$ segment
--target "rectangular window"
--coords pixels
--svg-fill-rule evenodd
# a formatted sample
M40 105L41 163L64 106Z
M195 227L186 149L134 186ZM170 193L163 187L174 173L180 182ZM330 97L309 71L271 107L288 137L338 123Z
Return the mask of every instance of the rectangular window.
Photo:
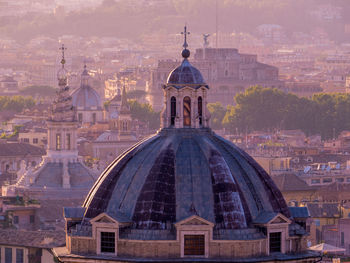
M22 138L22 141L25 143L29 143L29 138Z
M19 217L18 216L14 216L13 218L13 222L14 224L18 224L19 222Z
M320 220L318 219L313 220L315 221L315 225L318 226L320 226Z
M104 253L115 253L115 233L113 232L101 232L101 252Z
M83 116L82 113L79 113L78 116L78 120L81 124L83 120Z
M70 150L71 148L71 138L70 134L66 134L66 138L67 150Z
M35 222L35 218L34 215L30 215L30 222L31 224Z
M344 178L336 178L335 181L338 182L344 182Z
M16 263L23 263L24 261L24 254L23 249L16 249Z
M350 182L350 177L346 178L346 181L349 182Z
M344 239L344 232L341 232L341 246L344 246L345 241L344 243L345 240Z
M271 233L269 234L270 240L269 245L270 243L270 253L277 252L281 252L281 232L274 232L276 233Z
M331 183L332 182L332 178L324 178L323 181L323 183Z
M312 179L311 182L311 184L319 184L320 183L320 179Z
M61 150L61 134L56 134L56 150Z
M5 263L12 263L12 248L5 248Z
M205 255L205 236L203 235L184 235L184 255Z
M92 116L92 121L95 125L96 121L96 113L93 113Z
M33 138L33 144L38 144L38 138Z

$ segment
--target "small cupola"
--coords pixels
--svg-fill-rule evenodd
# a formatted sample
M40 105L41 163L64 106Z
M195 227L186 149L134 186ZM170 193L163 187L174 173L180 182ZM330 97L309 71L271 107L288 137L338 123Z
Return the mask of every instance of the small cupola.
M187 40L187 36L188 34L186 25L183 32L180 33L184 35L184 41L182 53L183 60L180 66L171 71L167 79L167 82L164 86L164 96L165 106L162 113L162 128L202 128L209 127L210 114L206 106L207 104L207 92L209 87L205 82L201 73L198 69L191 65L188 59L190 56L190 51L186 48L188 47Z

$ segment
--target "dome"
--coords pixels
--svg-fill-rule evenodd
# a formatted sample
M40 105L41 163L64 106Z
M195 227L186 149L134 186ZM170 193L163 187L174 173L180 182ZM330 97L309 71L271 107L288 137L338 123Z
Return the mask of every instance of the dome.
M189 61L185 58L180 66L174 69L169 75L167 80L167 84L172 84L176 85L181 84L185 84L206 85L201 73L198 69L191 65Z
M174 129L168 128L139 143L117 158L104 172L91 190L84 203L86 218L93 218L104 212L110 215L121 216L128 219L136 229L164 229L168 223L176 223L194 214L214 223L217 229L244 229L251 226L254 220L269 213L280 213L290 218L289 211L281 193L267 173L245 152L230 142L217 135L209 129Z
M76 90L72 93L73 105L75 107L79 110L80 109L88 110L93 109L101 109L102 105L101 99L99 95L92 87L88 86L82 86Z

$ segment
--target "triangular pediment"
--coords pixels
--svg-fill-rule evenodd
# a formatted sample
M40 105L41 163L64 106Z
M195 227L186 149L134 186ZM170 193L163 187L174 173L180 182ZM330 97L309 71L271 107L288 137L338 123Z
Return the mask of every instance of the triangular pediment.
M180 221L177 223L175 224L178 226L192 225L207 226L213 226L214 224L209 221L206 220L196 215L194 215L190 217Z
M286 220L281 217L277 216L275 219L270 222L270 224L277 224L284 223L288 223Z
M291 220L286 217L283 215L279 213L274 217L274 218L270 220L268 224L284 224L289 223L287 224L291 223Z
M89 221L92 223L107 223L114 224L118 223L117 221L105 213L103 213L94 218Z

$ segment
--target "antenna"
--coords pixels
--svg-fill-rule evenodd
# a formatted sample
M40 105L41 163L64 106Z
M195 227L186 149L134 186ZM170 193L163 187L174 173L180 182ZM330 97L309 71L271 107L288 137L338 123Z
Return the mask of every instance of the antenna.
M216 0L216 48L218 48L218 0Z

